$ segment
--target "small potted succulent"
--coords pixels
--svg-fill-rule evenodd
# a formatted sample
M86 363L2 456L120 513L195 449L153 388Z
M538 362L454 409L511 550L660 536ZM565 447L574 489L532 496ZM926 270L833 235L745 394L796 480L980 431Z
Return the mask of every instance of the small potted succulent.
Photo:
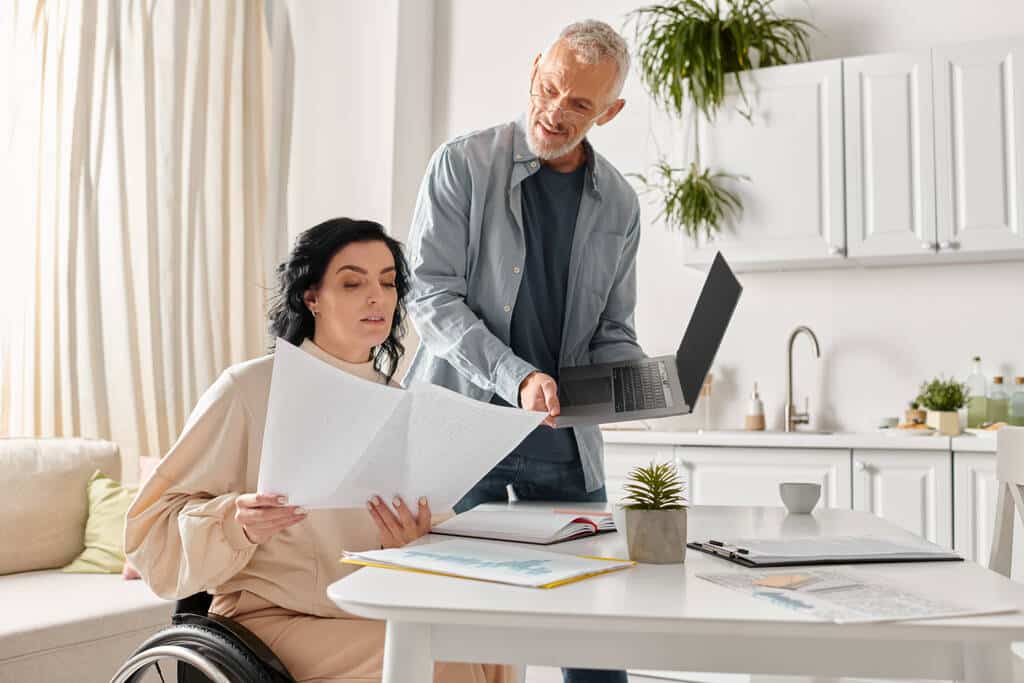
M944 435L955 436L961 433L960 421L958 411L966 405L969 395L968 386L953 379L944 379L939 377L922 384L916 401L927 410L926 424Z
M905 423L909 425L918 424L925 424L927 419L927 415L925 410L920 409L920 403L916 400L909 402L907 410L905 412Z
M687 533L687 511L683 488L678 471L673 463L652 463L648 466L634 468L630 473L624 486L625 496L621 502L625 515L626 536L629 558L638 562L659 564L678 563L685 561Z

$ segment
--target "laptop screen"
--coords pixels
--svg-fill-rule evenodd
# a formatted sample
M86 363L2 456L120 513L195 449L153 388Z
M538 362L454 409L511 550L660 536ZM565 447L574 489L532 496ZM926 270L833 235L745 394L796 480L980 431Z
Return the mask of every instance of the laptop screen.
M677 370L685 401L692 412L696 405L700 391L739 299L742 287L719 251L714 259L676 355Z

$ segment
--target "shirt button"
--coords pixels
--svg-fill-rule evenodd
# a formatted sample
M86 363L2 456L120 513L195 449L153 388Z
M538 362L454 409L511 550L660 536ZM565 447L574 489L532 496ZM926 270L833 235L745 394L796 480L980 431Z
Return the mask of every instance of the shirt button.
M512 309L510 305L505 305L504 307L504 311L507 313L511 311Z
M520 267L516 266L513 267L513 271L515 274L519 274L521 271Z

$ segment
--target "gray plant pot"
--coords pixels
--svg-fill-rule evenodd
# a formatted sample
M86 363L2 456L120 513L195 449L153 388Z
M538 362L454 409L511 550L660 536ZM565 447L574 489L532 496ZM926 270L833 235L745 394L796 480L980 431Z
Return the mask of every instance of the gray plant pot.
M637 562L659 564L681 563L685 561L687 534L687 508L668 510L643 510L625 509L626 536L629 558Z

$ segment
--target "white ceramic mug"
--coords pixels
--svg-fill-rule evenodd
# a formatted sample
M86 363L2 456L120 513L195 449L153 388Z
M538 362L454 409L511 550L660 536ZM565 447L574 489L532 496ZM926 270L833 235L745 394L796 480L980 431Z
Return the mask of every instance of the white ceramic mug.
M806 514L812 511L820 498L821 488L820 483L800 482L784 482L779 485L780 495L785 506L790 513L797 514Z

